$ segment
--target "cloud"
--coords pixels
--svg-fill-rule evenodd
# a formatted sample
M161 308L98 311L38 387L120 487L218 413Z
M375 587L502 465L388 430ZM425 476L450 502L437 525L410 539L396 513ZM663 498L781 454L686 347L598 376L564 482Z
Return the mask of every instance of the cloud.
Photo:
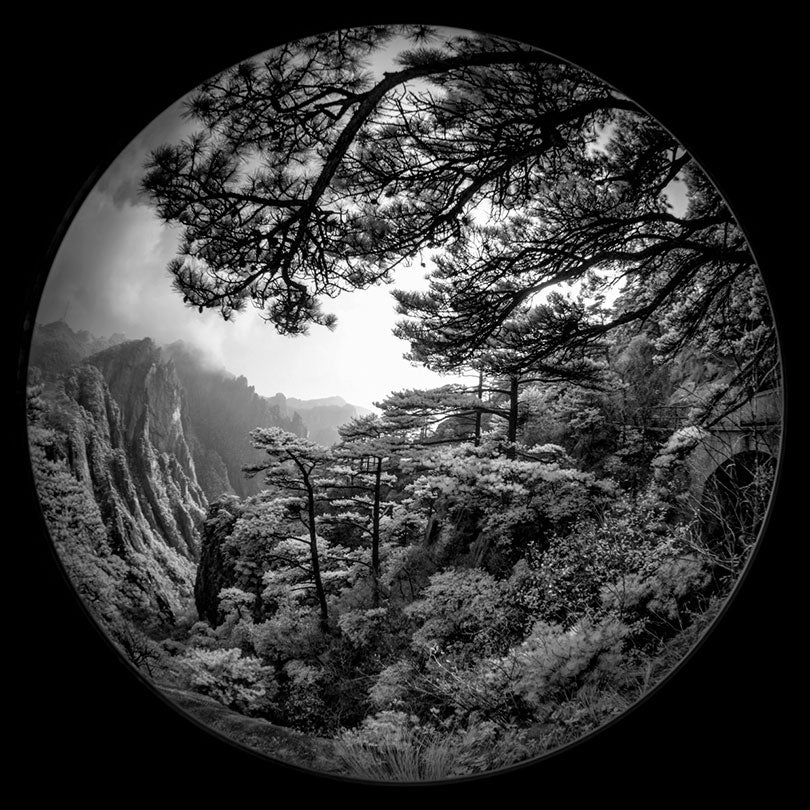
M148 205L148 199L139 191L145 165L152 150L165 143L175 143L191 134L196 129L193 123L181 117L186 96L170 106L135 136L103 174L95 187L97 191L109 196L115 205L122 208L126 205Z
M57 255L40 304L37 321L50 322L64 316L73 328L86 329L99 337L121 332L131 339L149 337L162 345L181 339L199 347L213 362L247 378L261 394L271 395L279 391L300 398L340 395L350 402L367 407L390 392L401 388L434 386L446 380L401 358L408 346L390 333L396 318L390 288L379 287L347 294L325 304L339 316L335 332L314 326L308 336L282 337L252 309L225 323L215 311L199 312L183 304L181 296L173 290L166 266L177 250L178 233L161 224L150 207L115 200L112 190L95 187L77 214ZM422 270L400 270L396 286L413 287L422 283Z

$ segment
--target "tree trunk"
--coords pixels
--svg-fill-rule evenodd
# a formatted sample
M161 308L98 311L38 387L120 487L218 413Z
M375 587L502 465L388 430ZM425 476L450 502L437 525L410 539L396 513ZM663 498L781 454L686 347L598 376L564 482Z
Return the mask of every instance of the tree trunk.
M432 505L426 522L424 537L424 545L428 547L432 531L435 520L435 516L434 511Z
M379 607L380 597L380 561L379 557L380 535L380 512L382 459L377 457L377 462L375 474L374 497L372 520L372 574L373 582L372 605L375 608Z
M510 378L510 403L507 436L507 440L509 444L506 451L506 457L510 459L515 459L516 455L516 446L518 419L518 403L519 383L517 375Z
M477 409L475 419L475 423L474 446L480 446L482 413L480 409ZM481 401L483 392L483 372L479 370L479 376L477 394L478 399Z
M328 616L328 611L325 593L321 577L317 546L314 493L308 476L304 479L307 492L308 525L310 544L311 565L315 587L320 609L320 629L325 633L329 633Z

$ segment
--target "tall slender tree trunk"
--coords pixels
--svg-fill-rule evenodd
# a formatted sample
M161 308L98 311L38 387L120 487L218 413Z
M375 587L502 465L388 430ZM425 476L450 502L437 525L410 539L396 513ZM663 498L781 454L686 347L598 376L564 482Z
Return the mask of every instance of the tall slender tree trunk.
M379 607L380 599L380 560L379 556L380 538L380 513L382 458L377 458L375 474L374 497L372 520L372 574L373 582L372 605L375 608Z
M307 492L308 525L310 545L311 564L316 592L320 610L320 629L325 633L329 632L328 617L328 611L325 593L321 576L317 546L314 492L308 476L305 476L304 480Z
M430 510L428 514L424 536L424 545L427 546L429 545L430 539L435 521L436 518L433 506L431 504Z
M518 405L519 381L517 375L510 378L510 393L509 414L507 434L507 440L509 443L506 453L506 457L510 459L515 459L516 455L516 446L518 419Z
M481 434L482 413L480 409L476 410L475 423L474 446L480 446ZM478 399L481 400L483 392L483 372L479 371L477 394Z

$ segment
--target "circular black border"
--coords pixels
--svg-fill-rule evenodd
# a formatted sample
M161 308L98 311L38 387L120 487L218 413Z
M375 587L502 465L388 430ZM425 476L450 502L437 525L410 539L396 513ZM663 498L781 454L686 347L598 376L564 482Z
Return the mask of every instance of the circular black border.
M511 773L429 790L477 793L533 786L538 799L552 795L630 796L657 786L661 798L710 791L731 796L753 781L777 791L788 777L792 708L785 687L796 677L797 645L789 646L788 634L798 614L790 608L797 592L783 582L783 569L792 566L799 534L791 525L797 454L789 441L784 446L783 473L766 534L745 583L705 645L694 653L669 685L617 725L562 754ZM798 338L793 312L792 233L784 228L790 176L789 151L797 146L785 64L784 21L772 23L781 36L768 44L768 21L705 23L682 13L631 20L611 16L562 24L473 15L433 14L436 24L483 29L531 42L589 69L640 103L676 134L713 177L740 221L760 261L778 321L790 395ZM10 425L15 453L9 468L21 489L8 505L22 520L10 535L26 562L8 565L9 579L21 580L23 594L9 606L7 621L18 630L24 654L14 656L22 678L13 695L28 717L17 744L18 756L37 763L49 777L33 790L45 789L53 777L65 795L102 792L107 782L182 795L185 789L212 796L237 784L266 786L268 798L282 788L326 787L333 796L382 790L302 776L252 757L201 732L145 691L125 664L107 650L65 584L43 539L24 453L24 430L18 408ZM25 329L30 327L30 306L70 209L97 169L102 168L161 110L208 75L273 44L317 28L400 20L357 15L333 20L316 11L317 17L285 23L265 19L255 27L243 13L230 20L141 20L124 27L111 21L93 31L92 22L71 14L31 36L16 79L22 86L11 124L23 176L9 196L23 227L14 235L26 248L14 264L12 300L16 369L24 367Z

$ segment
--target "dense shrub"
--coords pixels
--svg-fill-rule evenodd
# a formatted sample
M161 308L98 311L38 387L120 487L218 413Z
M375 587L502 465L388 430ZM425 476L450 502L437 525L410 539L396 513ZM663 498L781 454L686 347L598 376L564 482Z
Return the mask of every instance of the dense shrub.
M263 665L258 658L243 655L240 649L209 649L191 648L178 660L182 673L187 679L189 687L221 702L228 707L250 714L259 713L274 696L277 690L273 677L273 670Z
M606 618L596 623L585 620L567 631L560 626L539 622L525 641L510 653L507 659L517 665L517 673L513 680L512 690L531 705L536 706L576 693L584 683L606 684L620 678L623 642L629 632L627 627L615 619Z
M503 634L502 605L504 594L504 587L488 573L479 569L451 569L433 575L421 599L406 607L406 613L421 622L421 627L413 633L412 642L416 649L426 651L454 649L472 654L483 654L497 649L502 645Z
M608 611L619 616L636 630L637 635L654 639L665 638L683 629L691 622L694 614L705 606L705 595L708 587L712 582L711 574L704 561L694 554L685 554L675 558L663 560L658 568L649 572L634 572L606 584L602 588L600 594L603 607Z
M569 534L555 536L547 548L531 547L524 564L516 573L511 584L511 593L522 606L530 619L542 619L568 626L575 624L581 617L601 614L608 605L602 598L604 590L612 588L621 590L624 582L654 578L662 568L667 568L690 550L688 527L667 524L655 507L633 507L618 502L600 521L588 520L579 522Z

